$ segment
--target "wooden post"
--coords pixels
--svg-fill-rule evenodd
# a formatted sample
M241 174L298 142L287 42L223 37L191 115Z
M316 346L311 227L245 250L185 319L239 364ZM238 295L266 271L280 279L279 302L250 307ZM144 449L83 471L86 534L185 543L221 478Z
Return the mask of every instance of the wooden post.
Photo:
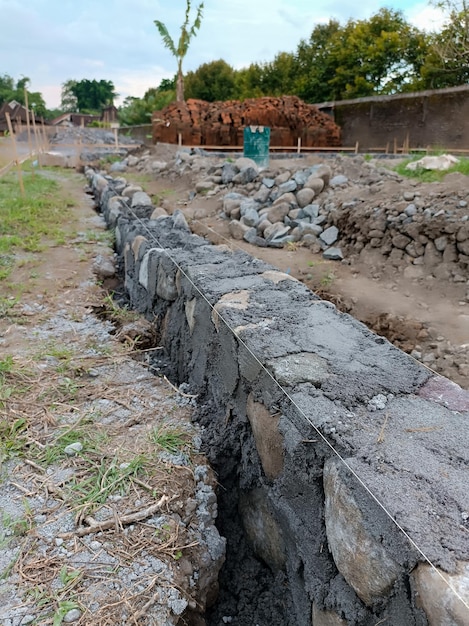
M33 123L33 127L35 138L36 147L36 151L38 156L38 164L40 169L42 168L41 157L41 153L42 151L40 138L36 124L35 116L34 111L32 117Z
M13 130L9 113L6 111L5 115L12 142L14 155L16 164L19 183L22 196L25 197L25 191L22 174L21 165L19 161L17 150L16 139Z
M358 140L357 142L356 140L355 149L355 154L358 154L359 144Z
M181 147L182 145L182 133L178 133L178 146Z
M297 153L300 154L301 152L301 137L298 137L297 144Z
M45 129L44 119L42 116L41 121L42 127L42 131L44 146L45 151L49 150L48 149L48 138Z
M397 140L398 139L394 138L394 154L397 154Z
M115 128L114 128L115 146L118 151L119 148L118 130L119 129Z
M26 87L24 90L25 105L27 121L28 146L31 157L33 151L32 146L31 135L30 118L30 114L28 104L28 93ZM33 174L34 176L34 171Z

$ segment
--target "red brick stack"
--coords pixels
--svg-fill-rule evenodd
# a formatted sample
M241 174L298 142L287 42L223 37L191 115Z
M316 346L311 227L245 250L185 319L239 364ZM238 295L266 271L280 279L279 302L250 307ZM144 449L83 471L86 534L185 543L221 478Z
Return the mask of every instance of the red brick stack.
M154 142L177 143L181 133L183 145L243 146L243 131L246 126L267 126L271 128L271 146L282 146L289 147L296 146L299 137L304 147L335 147L341 145L340 129L328 115L324 114L312 105L307 104L295 96L284 96L280 98L267 97L242 101L232 101L209 103L204 101L191 99L186 102L173 102L161 111L156 111L152 116Z

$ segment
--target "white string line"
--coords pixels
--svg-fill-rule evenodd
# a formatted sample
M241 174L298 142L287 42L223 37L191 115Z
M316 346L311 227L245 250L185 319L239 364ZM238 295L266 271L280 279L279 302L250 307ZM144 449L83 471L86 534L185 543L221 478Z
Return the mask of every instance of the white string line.
M249 254L244 248L233 240L229 239L222 234L217 232L216 230L205 224L199 220L195 219L191 219L190 222L193 223L200 224L201 226L226 242L226 245L230 246L231 248L235 248L244 253ZM440 374L427 365L427 364L420 361L410 354L406 353L409 358L432 373L437 376ZM290 276L296 280L298 280L294 276ZM363 322L364 323L369 327L367 323ZM372 332L375 332L371 327ZM310 290L314 293L316 291ZM320 298L323 300L326 298Z
M167 256L177 269L181 272L210 308L225 325L242 346L243 346L296 409L298 412L315 431L317 434L362 486L370 496L379 506L409 542L445 583L454 594L469 611L469 603L464 599L453 585L433 563L425 553L397 521L386 507L371 490L365 483L357 473L334 447L302 409L253 352L245 342L235 331L224 318L215 308L197 285L193 281L170 253L166 247L163 247L161 243L155 235L130 207L128 207L130 212L135 219L148 234L150 237Z

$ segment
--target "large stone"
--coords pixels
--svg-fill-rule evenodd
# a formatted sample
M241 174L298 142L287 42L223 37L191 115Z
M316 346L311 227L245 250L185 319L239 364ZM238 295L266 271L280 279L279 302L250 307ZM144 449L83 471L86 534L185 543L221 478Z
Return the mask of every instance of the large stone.
M239 173L234 176L233 181L234 183L239 184L245 185L253 181L257 178L258 174L258 170L253 167L247 167L242 169Z
M242 492L240 496L239 511L243 522L243 526L256 554L275 571L283 569L286 560L284 543L280 527L277 522L274 516L265 489L258 488L246 493Z
M469 256L469 240L465 240L467 241L459 242L457 244L457 249L463 254Z
M247 157L240 157L235 161L235 165L238 169L240 171L247 168L252 168L256 170L257 173L258 169L258 165L255 162L255 161Z
M425 246L424 261L425 265L429 267L436 267L441 263L442 259L442 255L437 251L435 246L433 242L429 241Z
M312 201L315 196L314 190L310 188L303 188L296 193L296 200L299 207L302 208L308 206Z
M269 368L271 368L274 376L281 385L294 385L307 382L317 385L321 383L329 377L327 362L322 358L314 354L305 352L272 359L268 363Z
M324 189L325 183L323 179L319 177L314 174L309 177L306 182L304 186L306 188L308 188L312 189L315 193L315 195L318 195Z
M266 240L272 240L280 238L286 235L291 231L290 227L285 225L281 222L277 222L267 227L264 231L264 236Z
M323 252L323 258L327 260L342 260L344 257L341 248L337 247L331 247L329 248Z
M203 194L214 189L216 185L213 181L209 180L203 180L196 183L195 189L197 193Z
M411 240L410 238L405 235L398 233L392 238L392 242L393 246L399 249L404 249L410 244Z
M259 223L260 219L259 215L255 209L251 207L249 207L242 215L241 221L248 226L252 227L257 225Z
M348 178L344 175L339 174L339 175L334 176L330 181L330 186L334 188L335 187L345 186L348 182Z
M223 203L223 210L227 216L231 216L232 211L240 207L242 201L246 200L246 196L232 192L234 193L229 193L224 196Z
M233 181L233 179L240 170L232 163L227 162L223 164L221 176L222 180L222 184L226 185Z
M141 186L134 185L127 185L122 192L122 196L127 198L131 198L135 195L134 194L140 191L143 191Z
M292 208L297 206L296 195L291 192L287 192L289 193L284 193L278 196L273 203L274 205L278 204L285 203L289 204L291 208Z
M265 216L271 223L279 222L283 222L284 219L288 214L290 210L290 205L287 203L280 203L272 206L269 210Z
M297 184L295 180L291 179L286 182L279 185L279 190L280 194L290 193L291 192L295 192L297 188Z
M318 164L320 165L313 166L310 170L312 175L316 177L320 178L324 181L325 187L329 184L332 174L331 168L325 164Z
M339 229L335 226L331 226L325 230L321 233L320 238L325 244L329 246L333 244L337 241L339 233Z
M429 626L467 626L469 622L469 563L460 561L455 574L448 574L425 563L421 563L412 574L417 594L417 605L423 609L427 617Z
M139 206L150 206L152 205L152 201L149 195L146 193L142 191L138 191L133 195L131 203L132 208Z
M345 471L340 462L330 458L324 466L325 516L326 532L330 550L337 568L365 604L369 606L386 597L391 590L401 571L399 565L392 559L378 539L373 536L366 526L363 514L343 473Z
M280 414L271 415L265 405L255 401L251 393L248 397L246 411L253 433L256 446L262 466L264 472L267 478L273 480L279 476L283 469L284 461L284 457L283 438L279 430Z
M243 240L245 233L251 228L237 220L232 220L229 224L229 230L230 234L234 239L239 240Z
M253 196L255 200L262 204L266 202L267 202L268 199L270 195L270 190L266 185L262 184L259 189L254 196Z

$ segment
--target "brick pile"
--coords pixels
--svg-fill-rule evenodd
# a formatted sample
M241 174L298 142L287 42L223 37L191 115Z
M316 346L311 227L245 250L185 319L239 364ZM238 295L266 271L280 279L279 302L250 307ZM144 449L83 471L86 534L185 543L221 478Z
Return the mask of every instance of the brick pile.
M341 145L340 129L329 116L319 111L315 106L307 104L295 96L285 96L277 98L268 97L238 101L215 102L211 103L200 100L190 99L186 102L173 102L161 111L156 111L152 118L154 142L177 143L181 133L183 145L243 146L243 129L248 126L267 126L271 128L271 146L296 147L299 137L304 147L336 147Z

